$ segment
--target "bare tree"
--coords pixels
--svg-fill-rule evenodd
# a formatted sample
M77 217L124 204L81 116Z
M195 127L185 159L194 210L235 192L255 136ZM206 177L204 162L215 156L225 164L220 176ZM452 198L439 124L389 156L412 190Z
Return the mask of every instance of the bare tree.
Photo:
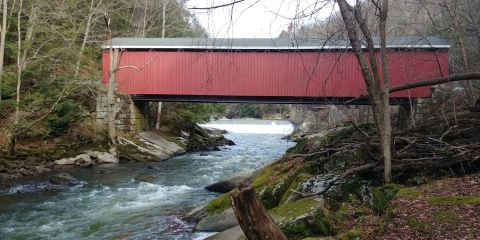
M345 0L337 0L338 7L339 6L343 21L346 27L350 43L360 66L364 80L366 84L370 99L373 111L374 120L376 124L378 136L380 140L385 170L384 171L384 179L387 183L392 181L391 170L391 163L392 159L391 144L392 129L390 116L389 95L388 66L386 50L386 25L388 9L388 0L379 1L374 3L379 13L379 31L381 63L380 67L377 62L376 51L372 35L362 11L360 1L357 1L356 5L352 6ZM360 39L362 35L366 39L368 60L366 59L362 44Z
M109 48L109 77L107 87L107 103L108 107L107 114L107 122L108 134L110 146L110 153L116 156L117 152L116 127L115 120L115 85L115 74L117 70L118 53L119 55L118 49L113 50L113 40L111 28L110 24L110 20L105 12L104 17L107 29Z
M21 55L22 45L21 22L21 17L23 5L23 0L20 0L19 4L19 8L17 16L17 29L18 33L17 46L17 76L16 99L16 105L14 119L14 124L16 127L19 123L20 117L20 94L22 79L22 71L24 63L23 64ZM17 137L15 133L11 133L10 140L9 153L14 155L15 151L16 139Z
M78 54L77 61L75 66L75 70L74 77L77 78L80 70L80 66L81 62L85 49L89 36L93 18L95 12L100 4L101 4L102 0L99 0L96 4L96 0L91 0L89 9L89 13L87 19L83 38L80 50Z
M8 0L3 0L2 13L2 26L0 36L0 102L2 99L2 91L3 83L2 85L3 75L4 55L5 49L5 42L7 27L7 18L8 4Z
M168 0L164 0L163 2L162 11L162 33L161 37L164 38L165 38L166 30L166 10L168 2ZM161 118L162 107L163 103L162 102L158 102L157 112L155 128L157 130L159 130L160 126Z

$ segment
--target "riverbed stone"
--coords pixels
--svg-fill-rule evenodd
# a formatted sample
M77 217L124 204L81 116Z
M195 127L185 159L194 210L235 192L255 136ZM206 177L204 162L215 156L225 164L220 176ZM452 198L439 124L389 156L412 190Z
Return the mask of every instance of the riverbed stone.
M214 235L207 238L205 239L208 240L245 240L247 239L243 232L243 231L239 225L236 226Z
M138 134L136 137L127 139L128 138L119 137L119 154L120 158L131 161L139 161L143 162L148 161L159 161L166 160L174 156L180 155L186 152L184 148L178 144L170 141L166 139L159 134L155 132L143 132Z
M211 130L207 130L203 128L196 124L191 130L187 146L188 151L220 151L219 146L223 146L227 145L231 146L236 144L230 140L225 138L222 134L217 134L216 131Z
M89 155L87 154L80 154L75 157L69 158L65 158L58 160L54 161L55 164L60 165L77 165L82 167L83 166L87 166L93 164L93 162Z
M93 151L89 151L85 154L87 154L95 161L100 164L114 164L119 163L119 159L114 155L110 153L106 152Z
M207 216L208 214L206 210L205 209L206 204L199 206L191 210L185 217L186 220L197 221Z
M75 178L69 174L67 173L59 173L51 176L49 180L52 184L61 185L69 185L71 186L79 184L80 182Z
M250 181L258 175L259 171L260 170L249 170L251 171L246 171L239 174L228 179L217 182L205 187L208 191L223 193L225 193L229 192L239 186L242 182L246 181Z
M214 214L209 215L203 218L196 224L195 229L197 231L213 231L218 232L226 230L238 225L238 222L234 212L232 208L230 208L220 213Z

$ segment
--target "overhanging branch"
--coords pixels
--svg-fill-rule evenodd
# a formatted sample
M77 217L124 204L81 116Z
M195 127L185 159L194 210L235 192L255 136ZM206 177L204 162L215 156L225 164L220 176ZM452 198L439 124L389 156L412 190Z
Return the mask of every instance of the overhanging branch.
M476 80L480 79L480 72L474 72L472 73L465 73L449 75L449 76L436 79L427 80L405 84L405 85L394 87L390 89L390 93L406 90L419 87L436 85L445 83L450 82L460 81L471 80Z
M230 3L219 5L217 5L209 7L194 7L188 8L186 9L195 10L210 10L218 8L220 8L229 6L242 2L246 1L244 0L237 0L235 1L234 1Z

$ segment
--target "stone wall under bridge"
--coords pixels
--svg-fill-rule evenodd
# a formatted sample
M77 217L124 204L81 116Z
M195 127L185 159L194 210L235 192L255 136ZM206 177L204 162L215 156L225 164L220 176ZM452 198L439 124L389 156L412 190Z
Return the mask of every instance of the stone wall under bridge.
M149 129L149 102L145 101L133 101L129 95L117 95L116 98L115 110L116 118L116 124L117 130L127 132L132 134L136 134ZM96 117L97 123L105 125L107 124L108 106L107 98L106 94L101 93L97 96L96 113Z

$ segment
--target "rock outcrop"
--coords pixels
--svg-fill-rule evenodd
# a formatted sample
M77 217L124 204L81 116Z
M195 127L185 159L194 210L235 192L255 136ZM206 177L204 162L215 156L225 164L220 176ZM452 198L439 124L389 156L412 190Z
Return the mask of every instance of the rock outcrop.
M159 161L166 160L174 156L180 155L186 152L184 148L181 143L176 143L168 140L164 137L157 133L153 132L143 132L130 139L119 137L119 152L120 158L130 161L139 161L143 162L148 161Z
M239 174L228 179L217 182L210 185L206 187L206 189L213 192L226 193L234 189L239 186L242 182L246 181L250 181L259 174L259 170L257 169L258 170L254 170L243 172Z
M187 151L209 151L220 150L218 146L232 145L236 145L232 140L226 139L223 135L224 131L220 130L207 128L203 128L197 125L195 125L190 132L187 147Z
M197 231L211 231L218 232L223 231L229 229L238 225L238 221L237 220L234 212L232 208L230 208L220 213L209 215L203 218L196 224L195 229Z

